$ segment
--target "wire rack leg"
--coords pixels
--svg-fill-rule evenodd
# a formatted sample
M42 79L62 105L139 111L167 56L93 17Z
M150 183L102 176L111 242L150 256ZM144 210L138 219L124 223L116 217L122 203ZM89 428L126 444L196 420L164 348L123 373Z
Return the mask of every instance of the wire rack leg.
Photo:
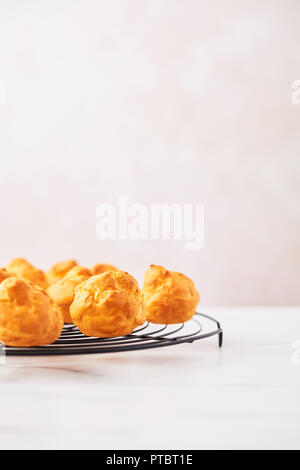
M222 348L223 342L223 331L221 331L218 336L219 340L219 348Z

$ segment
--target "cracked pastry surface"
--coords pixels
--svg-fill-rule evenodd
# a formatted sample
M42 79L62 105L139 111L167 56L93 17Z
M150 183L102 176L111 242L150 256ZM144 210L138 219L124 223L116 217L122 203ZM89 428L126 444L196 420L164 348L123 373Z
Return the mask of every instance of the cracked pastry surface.
M45 273L41 270L35 267L25 259L21 258L15 258L6 266L6 270L11 274L22 279L30 281L46 290L48 283Z
M112 265L107 264L103 264L99 263L92 267L91 269L93 273L93 275L98 275L108 271L118 271L120 270L116 267Z
M196 311L197 304L199 304L200 296L192 280L181 273L169 271L160 266L151 265L149 270L146 271L142 293L145 304L147 315L147 320L154 323L163 324L173 324L187 321L192 318Z
M8 346L21 347L26 347L47 345L53 343L60 337L63 326L63 317L45 291L38 286L28 281L12 276L7 278L0 283L0 340Z
M81 332L88 336L101 337L108 337L123 336L129 334L139 325L143 324L146 319L146 314L139 287L137 281L128 273L121 271L113 271L94 276L80 285L75 290L75 297L70 309L71 316L74 324L79 328Z
M5 268L0 268L0 283L9 277L10 277L10 275Z
M64 278L67 273L73 268L77 266L77 262L74 260L67 260L65 261L59 262L53 265L49 271L47 273L47 277L49 285L53 284L58 281Z
M76 266L67 272L64 278L51 285L47 290L47 292L56 305L62 314L64 318L64 323L72 323L72 319L70 315L70 307L74 299L75 288L84 281L88 279L92 276L92 272L88 269L80 266Z

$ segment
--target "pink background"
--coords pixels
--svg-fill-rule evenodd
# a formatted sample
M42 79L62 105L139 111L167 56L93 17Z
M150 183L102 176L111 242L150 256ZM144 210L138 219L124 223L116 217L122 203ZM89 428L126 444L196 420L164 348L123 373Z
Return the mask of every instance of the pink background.
M291 103L291 82L300 78L300 4L298 0L253 1L213 0L209 2L196 0L53 0L49 2L11 0L0 4L0 79L5 80L7 88L7 105L0 105L0 173L1 229L0 259L3 265L15 256L24 256L43 268L60 259L76 256L82 264L89 265L102 261L114 263L142 280L144 271L151 262L184 272L195 280L202 296L202 305L299 304L300 226L300 107ZM116 203L119 195L127 195L129 203L206 203L206 243L201 251L187 252L182 241L99 241L96 236L96 207L103 202Z

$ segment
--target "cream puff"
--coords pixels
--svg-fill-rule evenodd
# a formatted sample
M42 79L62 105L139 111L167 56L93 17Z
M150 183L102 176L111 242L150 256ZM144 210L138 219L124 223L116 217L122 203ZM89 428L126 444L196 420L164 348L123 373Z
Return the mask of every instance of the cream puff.
M63 326L63 318L61 314L57 309L48 295L38 286L28 281L12 276L2 281L0 285L0 339L6 346L21 347L26 347L47 345L53 343L60 337Z
M51 269L47 272L47 277L49 285L53 284L58 281L64 278L67 273L73 268L77 266L77 262L74 260L67 260L65 261L59 262L53 265Z
M91 269L93 273L93 275L97 275L101 274L105 272L112 271L118 271L120 270L116 267L112 265L107 264L103 264L99 263L92 267Z
M70 307L74 299L75 288L84 281L88 279L92 276L92 272L88 269L80 266L76 266L67 272L64 278L53 284L47 289L47 292L56 305L62 314L64 318L65 324L72 323L72 319L70 315Z
M146 271L142 293L145 304L147 315L147 320L154 323L163 324L172 324L185 322L192 318L196 311L197 304L199 304L200 296L192 280L181 273L169 271L160 266L151 265L149 270Z
M120 271L111 271L92 277L80 285L75 290L75 296L74 301L70 308L70 312L73 322L79 329L83 333L88 336L99 337L109 337L124 336L132 333L135 328L145 322L146 318L146 314L139 287L137 282L130 274Z
M11 274L22 279L30 281L44 289L47 289L48 283L45 273L41 270L35 267L25 259L21 258L15 258L6 266L6 270Z

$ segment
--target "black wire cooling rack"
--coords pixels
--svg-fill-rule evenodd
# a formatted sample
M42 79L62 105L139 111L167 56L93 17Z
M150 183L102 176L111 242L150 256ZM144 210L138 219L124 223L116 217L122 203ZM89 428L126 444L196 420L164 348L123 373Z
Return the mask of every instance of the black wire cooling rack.
M196 313L194 317L189 321L185 323L173 325L160 325L147 323L135 330L132 334L123 337L109 338L96 338L88 337L81 333L75 325L68 325L64 327L60 339L51 345L41 347L21 348L5 347L5 354L8 356L48 356L69 355L90 354L107 353L156 348L170 346L183 343L191 343L195 341L218 335L219 347L222 347L223 339L223 331L219 322L210 316L202 313Z

